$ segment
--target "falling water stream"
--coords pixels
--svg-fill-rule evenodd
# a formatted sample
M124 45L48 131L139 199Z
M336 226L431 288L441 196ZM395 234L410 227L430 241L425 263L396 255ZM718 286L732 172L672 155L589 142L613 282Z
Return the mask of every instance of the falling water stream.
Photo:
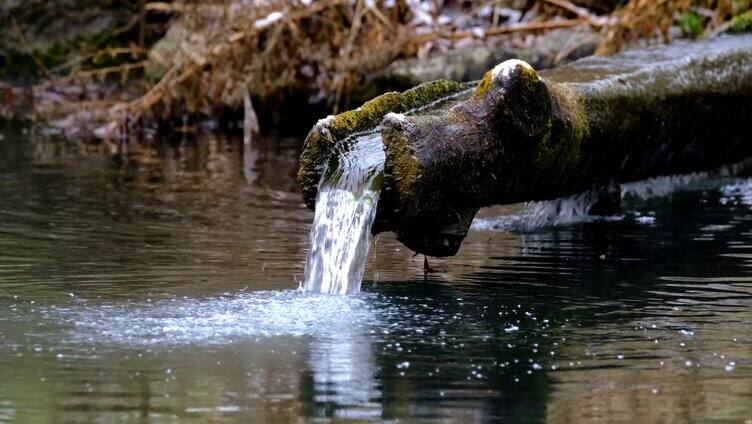
M382 183L382 174L385 158L380 128L353 135L337 144L327 167L323 172L316 199L314 220L310 235L310 245L301 288L313 293L345 294L359 292L371 239L371 228L374 221ZM447 107L472 93L473 87L405 112L405 116L419 113L429 114L441 107Z
M320 183L315 208L315 215L310 236L310 248L307 258L302 288L312 292L336 294L345 294L359 291L371 239L371 228L374 220L381 187L383 165L385 159L380 131L357 135L339 145Z

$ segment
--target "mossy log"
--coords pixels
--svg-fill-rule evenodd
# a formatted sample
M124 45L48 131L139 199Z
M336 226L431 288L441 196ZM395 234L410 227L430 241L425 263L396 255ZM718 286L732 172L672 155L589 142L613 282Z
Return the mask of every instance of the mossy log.
M394 231L401 242L415 251L433 256L455 255L477 210L484 206L532 200L544 200L654 176L708 170L752 155L752 36L738 36L631 51L612 57L593 57L538 74L526 62L506 61L487 73L467 100L432 115L388 113L380 125L386 153L384 184L374 231Z
M417 86L402 93L394 92L385 93L365 103L359 108L319 120L309 133L304 143L303 151L301 155L298 182L302 189L303 197L306 204L310 209L314 208L319 181L335 144L342 141L352 135L371 130L379 126L385 115L391 112L405 113L422 108L467 89L473 86L446 80L439 80Z

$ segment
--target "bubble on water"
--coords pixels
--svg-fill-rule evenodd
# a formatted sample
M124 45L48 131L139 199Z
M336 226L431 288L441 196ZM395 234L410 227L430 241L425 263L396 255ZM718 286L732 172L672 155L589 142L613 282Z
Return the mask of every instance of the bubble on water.
M651 225L655 223L656 219L655 217L651 216L637 216L635 219L636 222L640 224L647 225Z
M48 319L70 324L73 339L100 340L104 342L132 345L178 345L195 343L216 344L226 344L238 339L275 336L333 336L344 332L351 333L355 329L378 328L381 322L380 317L390 316L394 311L377 295L361 293L356 296L313 294L298 290L280 291L259 291L215 298L166 300L149 303L99 304L68 309L51 308L41 311Z

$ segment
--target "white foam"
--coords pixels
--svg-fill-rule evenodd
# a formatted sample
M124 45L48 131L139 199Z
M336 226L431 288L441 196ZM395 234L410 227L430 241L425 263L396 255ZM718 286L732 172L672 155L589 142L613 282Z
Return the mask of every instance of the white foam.
M70 338L111 343L126 344L130 346L157 345L214 344L230 343L236 340L261 337L300 336L332 337L338 334L378 323L377 311L379 299L376 295L338 296L311 294L298 290L262 291L202 299L173 299L154 302L133 302L110 304L76 304L71 307L56 307L40 308L45 318L69 325L72 331Z
M748 161L734 165L722 167L712 172L700 172L682 175L661 176L635 182L622 184L620 195L622 199L635 199L641 201L668 196L681 190L698 190L719 189L724 196L719 200L723 204L733 204L752 205L752 179L739 180L729 184L729 177L749 166ZM598 198L593 191L577 195L548 201L526 203L519 214L501 216L491 219L480 218L473 221L471 228L477 230L525 231L548 226L566 225L597 220L622 220L624 215L618 215L603 217L587 215L587 212ZM637 224L654 225L657 219L650 213L646 216L638 213L635 217Z
M721 188L721 192L724 196L719 200L723 204L731 204L752 205L752 179L747 179L726 185Z
M635 198L641 200L647 200L653 198L664 197L680 190L689 188L709 179L709 174L704 172L681 175L661 176L635 182L621 185L621 198Z
M526 231L548 226L556 226L589 221L597 219L602 220L606 219L615 220L623 219L622 215L609 217L596 217L588 215L588 211L598 198L594 192L588 192L577 195L548 201L526 202L517 215L506 215L491 219L478 218L473 221L471 228L475 230L499 230L508 231L519 230Z

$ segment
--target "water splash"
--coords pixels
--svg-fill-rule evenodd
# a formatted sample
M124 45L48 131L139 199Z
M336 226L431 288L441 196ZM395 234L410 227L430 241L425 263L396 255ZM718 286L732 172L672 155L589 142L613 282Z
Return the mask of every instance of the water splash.
M41 316L26 313L26 318L35 320L37 326L52 322L70 329L62 334L62 343L101 342L108 345L146 346L217 345L263 337L295 337L310 336L315 339L328 340L348 334L353 338L353 332L361 334L371 327L381 325L382 320L399 315L386 298L370 293L355 297L331 296L303 293L297 290L275 291L227 294L220 297L198 299L188 298L174 298L148 302L104 303L86 302L75 299L60 305L42 306L37 309Z
M504 215L494 218L476 218L473 222L471 228L477 231L532 231L542 228L596 221L618 221L631 214L637 223L651 225L656 221L654 216L644 216L634 210L628 213L608 216L595 216L588 213L598 199L597 192L590 191L574 195L546 201L535 201L524 203L517 214ZM648 179L621 184L620 195L624 206L657 198L666 197L680 191L720 190L722 195L721 202L726 203L752 204L752 179L744 180L733 180L734 176L743 173L749 173L752 165L748 159L735 164L723 166L713 171L653 177Z
M323 175L318 191L315 208L315 215L310 237L310 248L307 258L304 277L301 288L311 292L337 294L359 292L371 239L371 228L374 220L382 182L382 173L385 157L380 132L376 131L359 135L339 144L327 171Z
M634 182L622 184L621 189L621 195L622 199L633 199L643 201L655 198L665 197L673 194L679 191L707 188L715 188L718 184L710 172L698 172L689 174L677 175L659 176Z
M517 214L500 216L492 219L482 218L477 218L472 222L471 229L479 231L497 230L508 231L532 231L543 227L565 225L599 219L599 220L620 219L621 217L612 217L592 216L587 213L598 199L596 192L586 192L577 195L546 201L533 201L525 203Z
M747 180L736 181L721 188L721 194L724 196L720 199L720 203L726 205L744 205L748 206L752 205L752 179L745 179Z

